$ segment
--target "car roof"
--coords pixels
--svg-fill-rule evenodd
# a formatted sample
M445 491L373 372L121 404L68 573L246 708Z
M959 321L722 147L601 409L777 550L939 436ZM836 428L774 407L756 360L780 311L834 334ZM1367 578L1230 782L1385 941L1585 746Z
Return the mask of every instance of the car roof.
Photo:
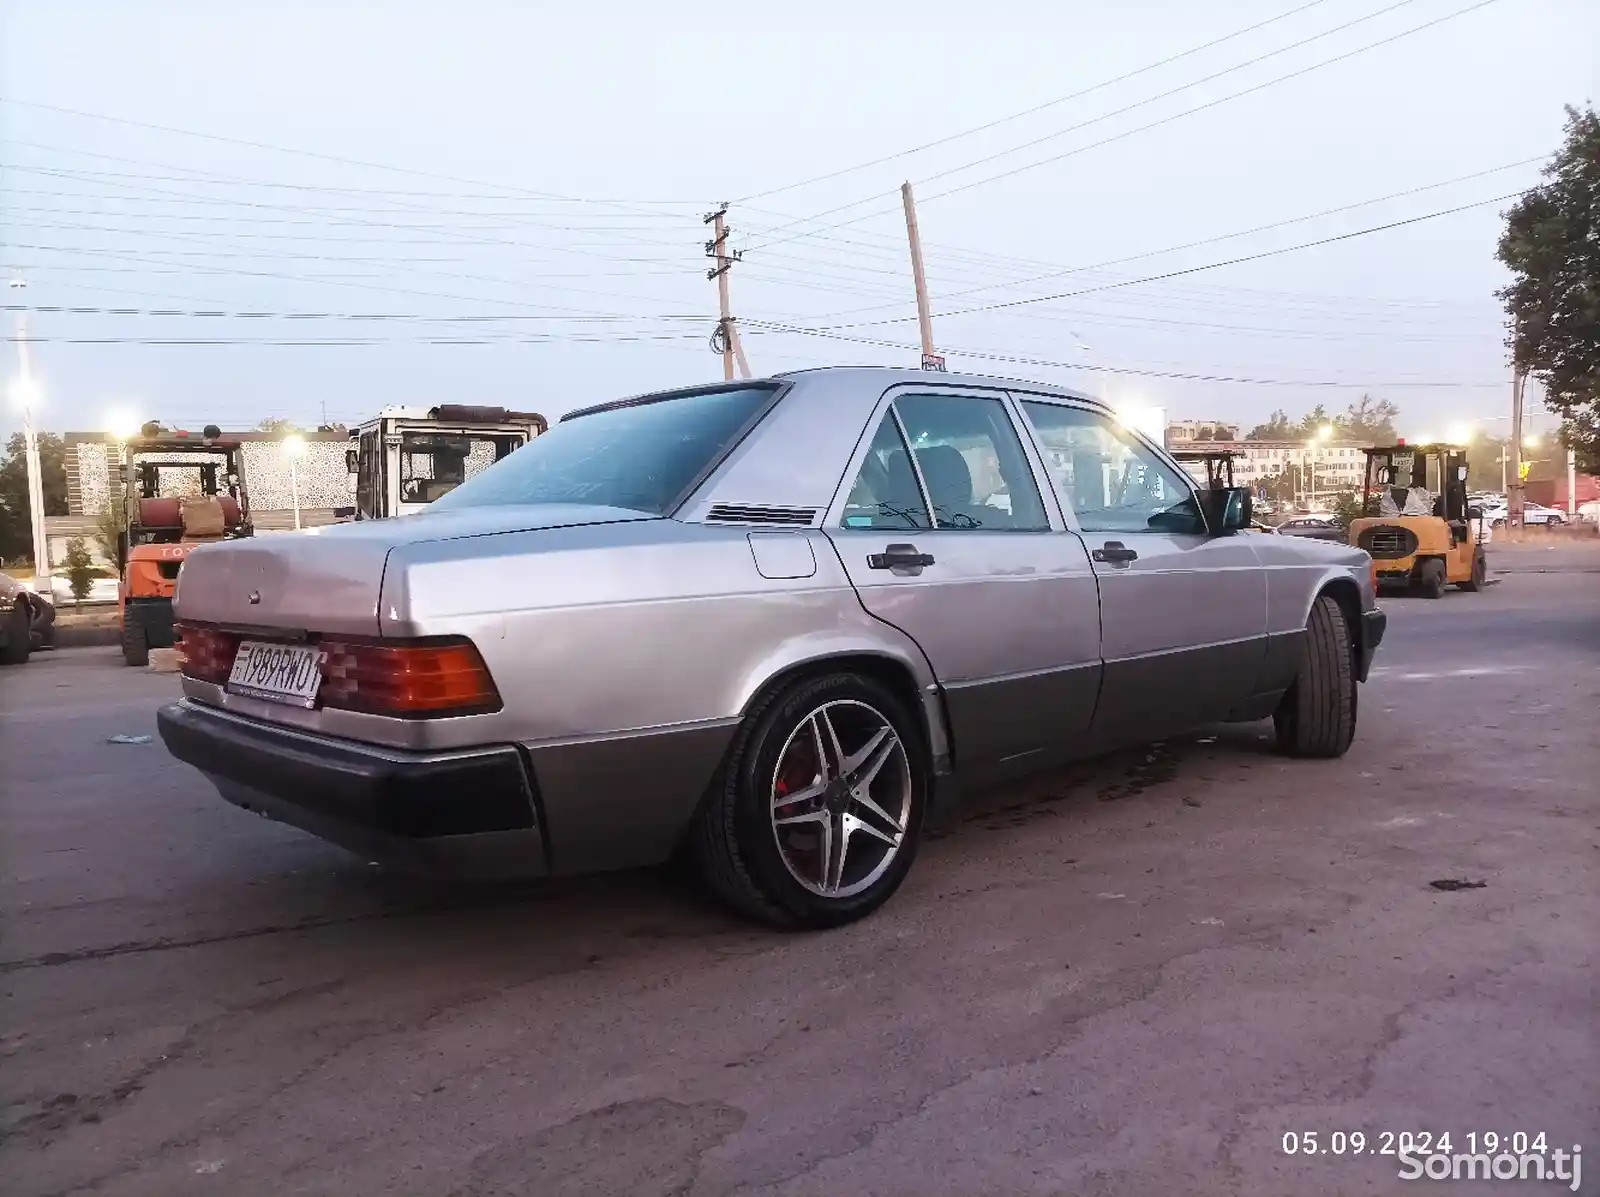
M1031 379L960 372L931 371L913 367L854 365L836 365L812 367L771 375L774 380L794 380L824 376L840 382L858 381L883 388L911 384L999 388L1051 395L1088 403L1108 412L1112 410L1107 404L1086 393L1062 386Z

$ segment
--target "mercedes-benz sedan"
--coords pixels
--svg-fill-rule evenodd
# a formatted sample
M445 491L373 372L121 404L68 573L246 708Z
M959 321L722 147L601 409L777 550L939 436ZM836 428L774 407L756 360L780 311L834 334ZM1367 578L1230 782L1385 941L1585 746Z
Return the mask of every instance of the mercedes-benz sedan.
M1168 455L1089 398L1040 384L891 369L838 368L638 397L570 413L547 433L416 515L200 547L185 561L176 592L185 697L159 714L169 751L205 772L226 799L385 861L494 877L647 865L687 852L715 892L744 913L783 926L828 926L862 916L890 897L911 867L927 811L954 791L1219 721L1273 718L1281 749L1298 756L1339 756L1356 731L1356 688L1385 629L1363 551L1302 538L1234 534L1251 522L1247 490L1200 490Z

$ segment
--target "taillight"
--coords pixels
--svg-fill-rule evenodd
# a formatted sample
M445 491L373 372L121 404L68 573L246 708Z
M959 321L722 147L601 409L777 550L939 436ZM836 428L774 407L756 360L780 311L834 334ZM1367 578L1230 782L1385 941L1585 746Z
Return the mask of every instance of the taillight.
M219 684L227 683L239 642L237 635L209 627L179 624L175 644L182 674L193 679Z
M373 644L357 642L325 641L319 646L327 653L320 696L322 706L375 714L416 717L484 713L501 708L499 695L481 655L469 641L457 641L410 644Z

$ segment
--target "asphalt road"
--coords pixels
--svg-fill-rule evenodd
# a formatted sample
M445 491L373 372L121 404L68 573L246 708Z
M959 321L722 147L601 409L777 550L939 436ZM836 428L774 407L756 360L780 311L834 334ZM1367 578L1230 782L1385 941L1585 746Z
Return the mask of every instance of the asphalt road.
M1391 629L1363 699L1357 744L1341 762L1287 762L1269 754L1264 725L1230 728L988 797L928 845L903 893L867 923L828 935L780 936L739 924L656 874L482 892L397 879L293 831L229 808L159 745L110 745L113 733L148 734L174 680L122 668L113 648L64 651L0 675L0 996L0 1189L9 1194L667 1195L1379 1194L1409 1191L1393 1155L1285 1154L1288 1132L1364 1132L1370 1151L1402 1132L1544 1133L1551 1147L1583 1144L1591 1168L1582 1191L1600 1191L1600 734L1600 554L1504 552L1495 561L1524 570L1477 596L1390 600ZM1440 893L1434 879L1481 881L1484 887Z

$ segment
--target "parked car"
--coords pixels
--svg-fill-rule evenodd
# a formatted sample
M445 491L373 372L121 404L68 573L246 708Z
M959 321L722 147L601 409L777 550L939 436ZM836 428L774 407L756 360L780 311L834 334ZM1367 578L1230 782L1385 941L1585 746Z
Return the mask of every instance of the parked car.
M54 647L55 608L48 598L24 586L9 575L0 572L0 664L25 664L33 650Z
M186 560L175 594L185 698L158 713L168 750L207 774L224 798L385 861L496 877L649 865L686 852L714 892L743 913L778 925L822 927L860 918L890 897L911 867L928 809L954 790L1225 720L1274 719L1278 747L1292 756L1338 757L1355 735L1356 689L1385 630L1364 551L1302 539L1232 534L1250 521L1248 491L1199 489L1175 461L1095 401L1049 386L909 370L842 368L653 394L582 410L413 516L197 547Z
M1313 515L1293 517L1280 523L1277 527L1277 532L1281 535L1308 537L1313 539L1343 542L1346 538L1345 529L1336 521L1327 517Z
M1568 521L1567 513L1559 509L1532 502L1525 501L1523 505L1523 526L1552 526L1564 524Z

